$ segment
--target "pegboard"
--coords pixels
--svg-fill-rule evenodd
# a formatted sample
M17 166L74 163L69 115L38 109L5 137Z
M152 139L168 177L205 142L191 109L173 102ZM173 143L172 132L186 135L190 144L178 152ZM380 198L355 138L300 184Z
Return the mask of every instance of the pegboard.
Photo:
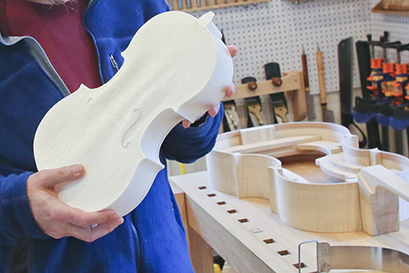
M302 45L304 46L307 57L311 91L314 95L319 93L318 77L316 61L317 42L323 54L326 85L327 92L339 91L338 60L337 46L340 41L352 36L354 41L365 40L370 28L370 4L368 0L319 0L295 3L284 0L274 0L269 2L242 6L218 9L213 11L216 15L214 21L217 27L223 31L227 44L235 44L240 50L234 59L235 67L234 83L240 83L240 79L249 76L253 76L260 80L265 80L264 70L263 66L269 62L278 62L283 72L293 70L301 70L301 63ZM358 68L356 58L356 53L354 53L354 87L360 87ZM199 11L190 13L198 18L207 11Z

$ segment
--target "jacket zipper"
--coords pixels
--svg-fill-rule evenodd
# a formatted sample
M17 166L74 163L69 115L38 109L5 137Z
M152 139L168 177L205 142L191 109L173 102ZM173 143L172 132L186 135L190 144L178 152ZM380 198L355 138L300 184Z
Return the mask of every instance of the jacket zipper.
M130 215L130 222L131 228L134 234L135 238L135 256L136 270L140 269L141 267L140 262L142 259L142 251L139 238L138 233L134 224L132 215Z
M23 41L25 42L29 49L32 55L36 61L57 86L61 92L64 97L69 96L70 92L68 88L54 68L48 58L46 54L41 46L34 38L30 37L26 36L28 37L23 37Z
M84 12L82 16L82 20L84 27L89 35L90 35L92 39L96 50L98 61L98 68L100 76L101 81L102 85L106 83L104 78L103 77L102 69L101 65L101 61L100 52L96 42L95 36L93 34L90 30L88 26L85 22L86 22L85 19L86 15L88 12L97 1L98 0L90 0L88 6Z
M112 66L117 73L119 70L119 66L115 59L115 57L111 54L110 56L109 54L110 61Z

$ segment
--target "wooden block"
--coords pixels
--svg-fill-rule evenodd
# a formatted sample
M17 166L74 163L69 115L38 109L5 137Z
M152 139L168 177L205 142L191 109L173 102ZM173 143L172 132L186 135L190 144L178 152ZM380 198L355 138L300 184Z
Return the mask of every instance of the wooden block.
M361 173L358 175L360 188L361 210L362 210L363 218L364 230L370 234L377 235L392 232L399 230L399 208L398 195L407 201L409 201L409 184L398 176L381 165L376 165L360 169Z
M211 21L214 15L210 12L197 19L189 14L180 12L166 12L154 17L141 27L126 50L123 54L125 61L118 73L107 83L101 87L91 90L82 85L76 92L57 103L46 115L37 129L34 142L34 152L38 170L60 167L73 164L83 164L86 170L85 176L80 180L65 186L59 194L59 198L70 205L88 211L97 211L108 208L114 209L119 215L125 215L139 204L147 193L156 175L163 167L158 158L159 150L163 140L171 129L183 119L187 119L192 122L220 100L224 95L223 89L231 84L233 73L233 63L228 50L221 40L221 34Z

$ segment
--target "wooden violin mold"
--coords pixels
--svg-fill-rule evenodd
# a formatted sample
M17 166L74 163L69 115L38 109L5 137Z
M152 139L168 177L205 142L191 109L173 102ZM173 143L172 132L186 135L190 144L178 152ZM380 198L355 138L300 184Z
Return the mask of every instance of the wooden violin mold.
M206 157L209 179L209 188L241 198L254 197L262 197L270 200L271 211L278 214L283 222L292 227L302 230L316 232L351 232L363 230L369 234L376 235L399 230L399 209L398 196L409 202L409 159L403 156L375 149L367 150L359 148L357 136L353 135L343 126L331 123L311 122L297 122L255 127L226 133L219 135L214 150ZM328 175L339 180L338 183L308 181L302 177L282 167L279 158L289 156L318 153L326 155L315 160L316 164ZM407 203L403 201L401 207L406 206L400 216L408 217Z
M214 14L210 12L197 19L187 13L173 11L160 14L152 18L138 30L127 49L123 52L124 64L111 80L99 88L89 89L83 85L75 92L62 100L50 109L41 122L37 130L34 141L34 153L37 166L39 170L55 168L73 164L83 164L86 170L85 176L80 180L64 185L59 193L59 198L71 206L88 211L97 211L108 208L113 209L120 215L125 215L136 207L147 194L157 174L163 167L159 159L159 149L164 139L174 126L184 119L193 122L212 106L218 103L224 95L224 88L231 84L233 73L233 63L228 50L221 40L221 34L212 22Z

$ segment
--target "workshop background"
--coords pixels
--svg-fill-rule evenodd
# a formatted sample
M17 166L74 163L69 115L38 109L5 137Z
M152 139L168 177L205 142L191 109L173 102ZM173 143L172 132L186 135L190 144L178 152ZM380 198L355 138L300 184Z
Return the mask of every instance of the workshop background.
M314 96L316 121L322 121L316 60L317 44L323 56L328 108L334 111L336 123L340 123L340 104L338 66L338 54L337 47L341 40L352 37L354 42L367 40L367 34L372 34L373 40L379 40L386 30L390 33L389 41L399 41L403 44L409 43L409 15L403 15L376 13L370 12L381 0L319 0L291 2L287 0L272 0L274 1L253 4L212 9L215 14L213 21L223 33L227 44L235 44L240 50L234 58L234 83L239 85L242 78L252 76L259 81L266 80L264 69L264 65L270 62L278 62L282 72L297 70L302 71L301 56L303 46L307 57L308 65L310 91ZM353 64L354 70L354 96L362 96L355 47ZM201 159L197 163L185 165L186 172L200 171L206 169L205 159ZM175 162L169 162L169 175L181 174L180 166ZM388 58L392 61L396 61L396 50L388 50ZM209 10L188 12L197 18ZM409 63L409 54L402 53L402 63ZM376 47L376 56L382 57L382 51L381 47ZM359 124L360 128L365 131L365 125ZM404 134L404 143L408 143ZM392 144L391 151L394 152Z

